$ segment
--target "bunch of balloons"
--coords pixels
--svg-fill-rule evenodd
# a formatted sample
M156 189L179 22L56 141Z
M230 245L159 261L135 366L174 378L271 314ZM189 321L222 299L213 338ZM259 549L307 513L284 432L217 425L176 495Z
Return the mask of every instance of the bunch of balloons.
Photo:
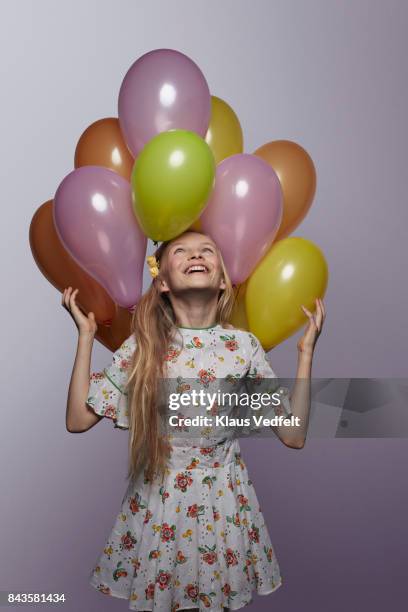
M327 287L327 264L319 248L308 240L288 236L306 215L312 203L316 187L316 172L310 156L299 144L284 140L268 142L251 154L244 153L242 129L236 114L226 102L212 95L202 71L189 57L175 50L158 48L142 56L131 65L122 82L118 98L118 117L101 119L91 124L80 137L76 147L74 169L60 183L53 199L46 202L35 212L30 227L30 246L37 265L49 281L61 291L68 286L79 287L78 303L84 312L94 311L98 324L97 339L114 351L130 333L130 312L141 296L144 265L148 238L156 242L171 239L190 228L201 230L211 236L219 246L232 281L236 288L236 302L231 321L237 326L252 331L268 350L292 334L306 320L300 304L314 310L314 297L322 297Z

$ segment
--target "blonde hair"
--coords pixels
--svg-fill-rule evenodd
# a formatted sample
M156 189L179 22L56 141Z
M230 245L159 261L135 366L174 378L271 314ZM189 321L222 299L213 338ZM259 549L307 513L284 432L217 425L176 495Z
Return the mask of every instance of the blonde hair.
M159 266L159 275L153 279L151 285L138 302L131 319L131 330L136 340L136 347L131 362L128 383L129 417L129 463L128 478L136 478L143 467L145 480L151 480L161 474L163 480L171 448L168 439L160 430L161 421L158 406L159 393L158 384L159 379L166 376L166 359L174 334L179 332L172 307L167 294L159 291L160 277L166 269L166 252L174 239L162 243L155 253ZM228 323L233 307L235 296L233 287L218 247L217 249L226 288L220 290L216 314L216 323L227 327L231 327ZM188 229L183 235L192 231Z

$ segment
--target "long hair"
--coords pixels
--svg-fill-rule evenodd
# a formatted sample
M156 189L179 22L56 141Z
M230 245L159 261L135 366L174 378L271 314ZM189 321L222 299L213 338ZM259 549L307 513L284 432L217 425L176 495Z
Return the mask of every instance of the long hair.
M128 478L136 478L143 467L145 481L154 479L157 474L164 478L171 449L168 439L161 430L160 426L162 422L158 409L159 397L159 379L166 376L167 364L166 360L172 339L179 330L176 325L174 312L167 294L159 291L159 280L166 268L166 254L168 246L174 240L170 240L162 243L155 253L156 258L159 263L159 276L153 279L151 285L138 302L132 316L131 331L136 341L136 348L132 357L127 387L129 407L129 461ZM233 307L235 296L233 287L218 247L217 249L226 288L220 290L216 314L216 323L227 326Z

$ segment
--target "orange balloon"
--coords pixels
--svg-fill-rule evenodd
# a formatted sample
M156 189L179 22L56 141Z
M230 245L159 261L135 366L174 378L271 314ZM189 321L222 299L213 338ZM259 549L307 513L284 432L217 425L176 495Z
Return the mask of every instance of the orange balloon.
M80 138L76 147L74 164L76 168L83 166L92 165L102 166L114 170L128 180L130 179L134 162L134 158L129 151L123 137L120 128L118 118L105 118L92 123L83 133Z
M63 246L56 232L53 219L53 201L49 200L39 207L32 218L29 231L29 240L32 253L37 266L48 281L61 292L69 286L79 289L77 303L84 313L94 312L97 323L104 325L110 325L116 312L115 304L104 288L85 272L73 259Z
M274 242L288 236L303 220L312 204L316 189L316 172L314 164L306 150L296 143L288 140L279 140L265 143L253 153L260 157L271 166L278 176L281 185L283 196L283 218Z
M130 336L131 330L131 313L126 309L116 305L116 312L111 326L109 327L99 326L95 338L107 348L113 352L117 350L126 339Z
M233 310L229 321L235 328L241 329L245 331L249 331L249 324L247 319L245 303L246 281L236 287L234 290L235 294L235 300Z
M187 229L193 231L202 232L202 230L200 218L199 218Z

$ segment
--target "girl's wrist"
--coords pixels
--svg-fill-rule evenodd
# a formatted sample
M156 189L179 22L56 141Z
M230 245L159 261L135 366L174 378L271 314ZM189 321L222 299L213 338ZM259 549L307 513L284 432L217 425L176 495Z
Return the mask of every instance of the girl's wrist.
M91 343L95 340L94 339L95 334L91 332L84 332L80 331L78 337L78 342L81 343Z
M298 355L299 359L306 360L312 360L313 356L313 349L299 349L298 347Z

